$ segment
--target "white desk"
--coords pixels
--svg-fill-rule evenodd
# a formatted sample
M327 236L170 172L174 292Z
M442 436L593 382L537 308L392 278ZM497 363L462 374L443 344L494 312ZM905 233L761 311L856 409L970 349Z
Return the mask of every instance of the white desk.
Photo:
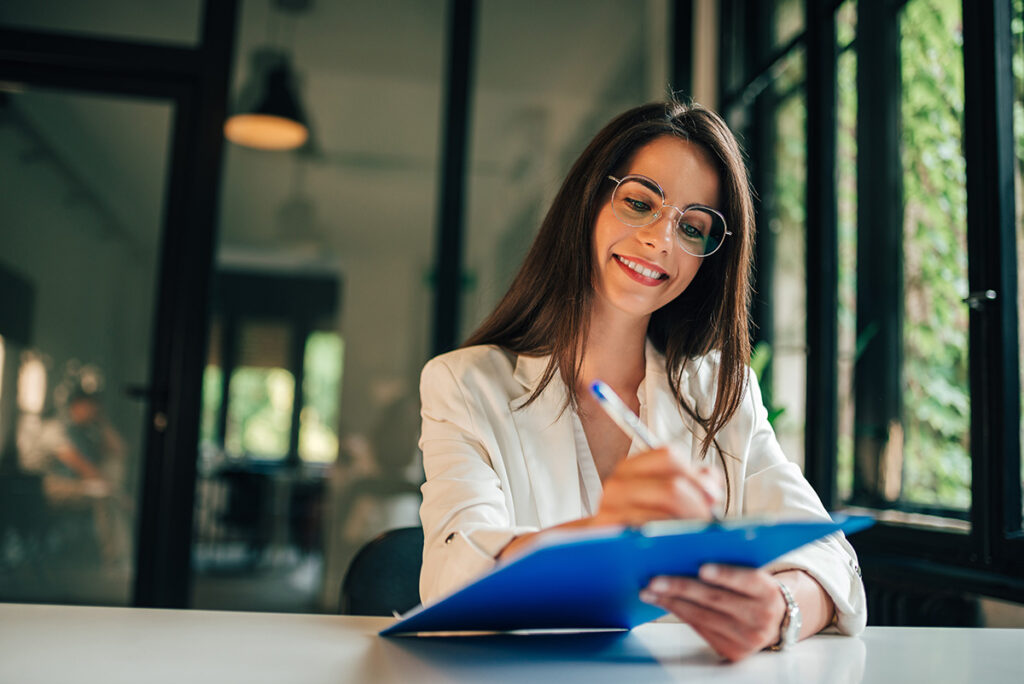
M722 664L691 629L681 624L647 624L629 633L602 633L585 635L383 639L375 632L392 621L382 618L0 604L0 684L67 682L74 684L157 683L217 684L387 682L560 682L714 682L718 684L737 682L865 682L869 683L1024 682L1024 630L869 628L861 638L819 635L784 653L760 653L736 665Z

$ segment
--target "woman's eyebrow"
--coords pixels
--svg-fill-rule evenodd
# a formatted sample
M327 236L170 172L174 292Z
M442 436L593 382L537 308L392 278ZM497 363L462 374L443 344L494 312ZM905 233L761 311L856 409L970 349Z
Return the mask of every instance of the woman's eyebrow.
M657 181L644 174L636 173L625 174L631 176L646 187L648 187L651 191L661 193L664 198L664 191ZM684 205L680 205L683 210L688 210L693 208L706 209L722 213L722 210L699 202L695 202ZM667 202L665 203L675 206L674 204Z
M649 177L642 174L629 174L635 177L637 181L641 183L652 191L659 193L663 193L663 191L658 183Z

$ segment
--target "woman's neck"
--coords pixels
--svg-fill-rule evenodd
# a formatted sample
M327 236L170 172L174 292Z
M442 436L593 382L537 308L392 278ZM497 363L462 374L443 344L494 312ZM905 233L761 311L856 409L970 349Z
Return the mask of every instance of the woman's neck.
M607 383L624 397L633 397L645 374L645 346L648 317L637 318L616 310L596 306L590 321L588 336L583 349L583 360L580 378L584 386L577 390L585 393L592 382L599 379Z

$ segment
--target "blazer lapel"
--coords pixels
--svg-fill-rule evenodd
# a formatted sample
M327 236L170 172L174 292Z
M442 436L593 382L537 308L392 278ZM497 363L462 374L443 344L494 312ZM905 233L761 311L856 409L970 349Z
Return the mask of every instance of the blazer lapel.
M546 368L549 357L530 357L519 355L513 376L523 385L524 393L508 402L520 442L535 501L539 525L544 527L580 518L583 514L581 497L579 491L580 484L571 408L563 409L568 394L560 376L556 375L534 402L524 407Z

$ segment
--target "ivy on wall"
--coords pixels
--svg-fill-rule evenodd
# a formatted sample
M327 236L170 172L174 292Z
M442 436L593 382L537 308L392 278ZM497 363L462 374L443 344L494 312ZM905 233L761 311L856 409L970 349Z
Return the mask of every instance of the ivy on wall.
M906 5L901 22L902 91L902 148L904 196L903 252L904 262L903 407L904 452L902 500L962 509L970 506L970 406L968 376L968 309L962 302L967 293L966 180L963 140L964 88L960 0L913 0Z

